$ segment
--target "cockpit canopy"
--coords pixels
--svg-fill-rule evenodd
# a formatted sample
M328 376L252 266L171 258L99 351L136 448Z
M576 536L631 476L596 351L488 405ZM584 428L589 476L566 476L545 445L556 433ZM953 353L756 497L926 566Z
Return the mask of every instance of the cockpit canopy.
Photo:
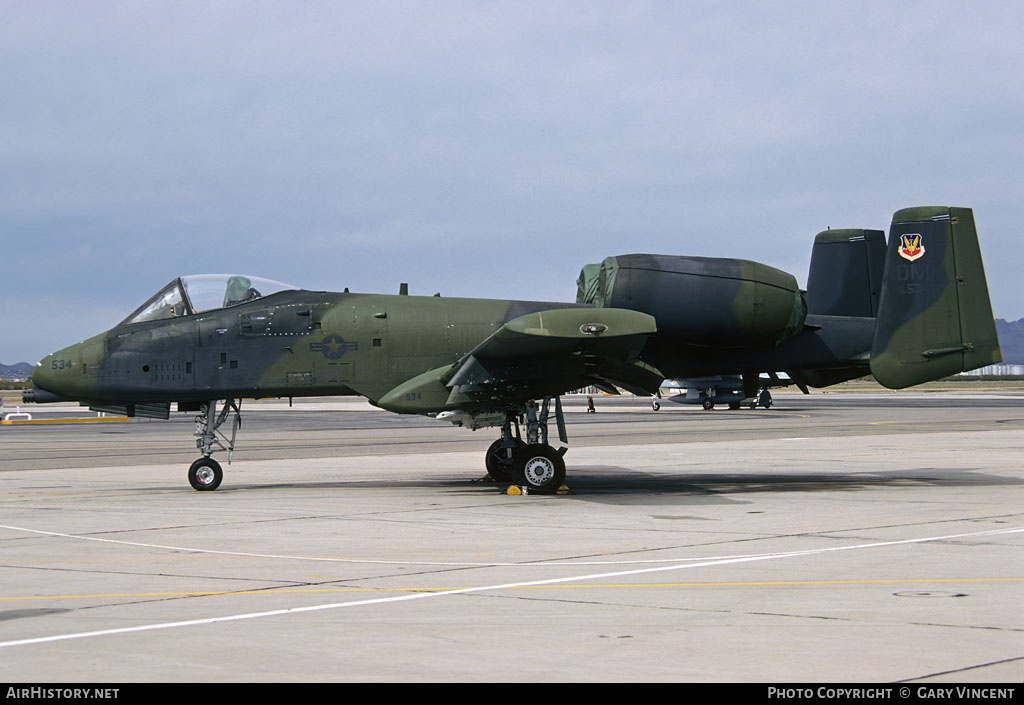
M219 308L229 307L286 290L293 290L297 287L264 278L246 275L208 274L179 277L171 282L125 319L122 323L135 323L165 319L195 314Z

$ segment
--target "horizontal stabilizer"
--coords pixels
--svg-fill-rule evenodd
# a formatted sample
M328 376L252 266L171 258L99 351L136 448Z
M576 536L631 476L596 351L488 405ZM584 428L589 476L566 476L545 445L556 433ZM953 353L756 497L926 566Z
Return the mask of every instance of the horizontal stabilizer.
M873 317L877 315L885 259L886 245L884 232L877 230L844 230L825 230L816 236L812 252L807 284L808 313L814 315Z

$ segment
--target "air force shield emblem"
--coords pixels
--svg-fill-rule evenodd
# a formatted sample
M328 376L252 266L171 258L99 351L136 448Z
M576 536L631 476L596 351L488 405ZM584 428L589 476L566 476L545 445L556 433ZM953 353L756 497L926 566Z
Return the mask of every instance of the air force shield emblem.
M899 255L909 261L914 261L925 255L925 249L922 243L922 236L919 234L902 234L899 249Z

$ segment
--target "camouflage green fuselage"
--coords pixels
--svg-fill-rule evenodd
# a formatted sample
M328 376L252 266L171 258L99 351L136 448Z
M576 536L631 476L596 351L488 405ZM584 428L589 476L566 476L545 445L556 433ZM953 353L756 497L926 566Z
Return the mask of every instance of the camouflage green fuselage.
M527 360L516 370L502 372L528 382L519 394L505 388L502 399L451 397L440 381L410 390L419 398L396 399L387 392L431 370L442 373L512 320L536 312L584 308L610 316L618 309L597 309L581 304L318 292L291 289L226 309L176 318L119 325L105 333L49 355L40 362L32 378L37 386L66 398L94 404L121 403L205 402L211 399L359 395L376 403L386 396L386 409L418 413L457 409L500 408L594 384L596 380L583 357ZM653 391L663 377L794 367L834 365L870 347L873 321L867 319L852 330L849 321L839 336L846 346L820 342L821 332L813 328L778 343L709 348L687 335L653 333L634 357L639 363L650 362L655 371L644 387ZM734 308L734 299L750 298L741 283L730 297L719 299L719 307L726 312ZM729 323L722 315L715 322L718 330ZM420 396L427 388L437 391L429 398Z
M54 390L63 397L85 401L184 402L237 397L292 397L358 394L374 401L402 382L431 369L453 364L511 319L536 311L570 307L574 304L323 292L289 290L230 308L172 319L122 324L102 334L47 356L38 365L32 379L41 389Z

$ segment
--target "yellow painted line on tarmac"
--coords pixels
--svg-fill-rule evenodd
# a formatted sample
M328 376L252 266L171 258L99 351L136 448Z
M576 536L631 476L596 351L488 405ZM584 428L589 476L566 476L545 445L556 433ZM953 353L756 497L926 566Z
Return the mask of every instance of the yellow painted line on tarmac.
M30 419L4 420L0 421L0 425L24 425L47 424L84 423L109 422L125 422L130 421L130 417L83 417L81 418L39 419Z
M518 589L540 590L563 589L604 589L746 587L834 586L857 585L884 585L974 583L1005 583L1024 582L1024 577L1010 578L945 578L850 580L794 581L723 582L657 583L586 584L526 585ZM189 597L218 596L255 596L289 594L387 593L425 593L472 589L468 586L450 587L365 588L290 588L238 591L198 591L176 592L124 593L69 595L0 596L0 602L91 599Z

